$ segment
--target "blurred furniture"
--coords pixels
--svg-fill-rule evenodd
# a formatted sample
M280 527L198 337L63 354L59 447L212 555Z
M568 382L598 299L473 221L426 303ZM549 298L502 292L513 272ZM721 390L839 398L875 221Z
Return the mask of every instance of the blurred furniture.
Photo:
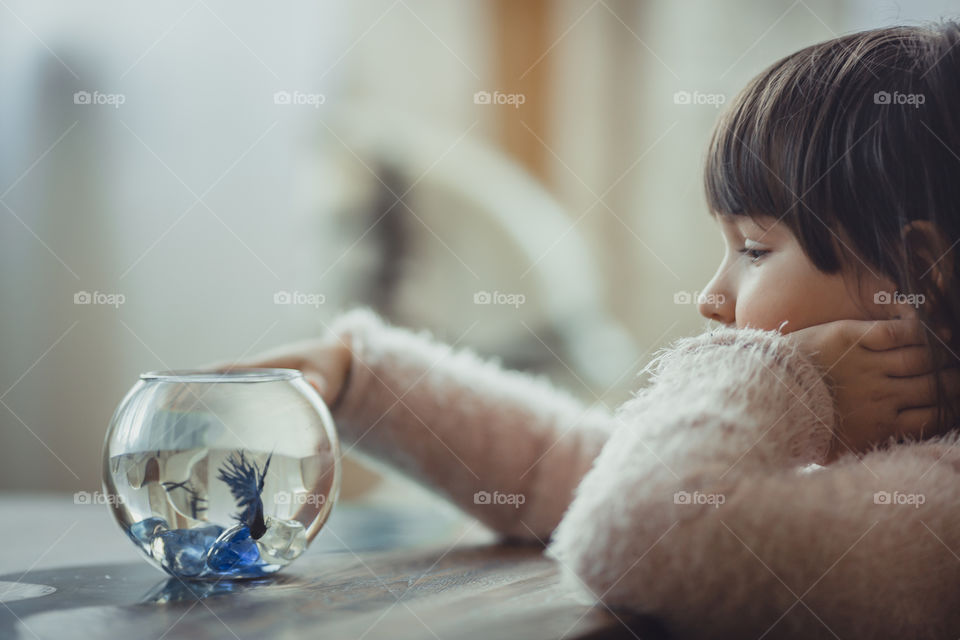
M319 166L337 166L336 181L316 175L314 210L334 209L328 230L335 229L342 246L324 252L341 273L350 274L351 304L366 303L398 325L433 331L442 340L476 349L481 355L498 358L508 367L546 375L589 403L626 392L641 355L632 334L607 309L603 298L611 285L603 279L595 253L567 210L520 165L490 145L466 135L459 137L431 123L385 111L375 105L358 102L332 112L328 130L320 126L317 148L332 156ZM320 265L314 288L321 289L332 266ZM325 188L335 182L339 197Z

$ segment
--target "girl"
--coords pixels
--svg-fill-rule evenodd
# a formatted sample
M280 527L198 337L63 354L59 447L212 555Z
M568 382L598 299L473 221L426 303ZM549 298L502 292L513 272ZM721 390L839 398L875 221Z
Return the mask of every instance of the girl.
M710 143L705 172L707 199L728 249L699 310L720 327L676 342L649 363L650 382L614 412L582 405L546 380L512 371L419 333L392 326L366 308L339 315L323 339L281 348L243 365L300 368L328 401L344 443L390 464L436 490L504 536L545 543L572 586L604 606L654 615L679 637L749 637L936 638L960 635L960 454L956 430L958 297L954 247L960 240L960 25L950 22L933 28L896 27L857 33L809 47L778 61L752 81L728 108Z

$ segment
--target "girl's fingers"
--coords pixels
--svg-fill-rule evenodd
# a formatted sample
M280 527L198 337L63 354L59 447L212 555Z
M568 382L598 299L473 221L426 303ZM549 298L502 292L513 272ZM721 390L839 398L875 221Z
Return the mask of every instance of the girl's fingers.
M936 372L924 375L891 380L895 394L897 410L900 412L908 409L935 405L937 401L936 388ZM956 397L960 392L960 368L941 369L939 373L946 397Z
M922 346L908 346L882 352L877 354L883 361L882 369L885 374L892 377L898 377L917 376L930 373L934 370L933 358L929 348Z
M226 368L235 369L264 368L277 368L298 369L303 366L304 362L303 357L293 356L279 356L281 357L262 358L241 361L231 364Z
M324 401L328 403L333 399L329 397L328 385L322 376L309 369L305 370L305 361L302 357L294 356L282 356L273 358L257 358L253 360L240 361L231 363L213 363L200 369L221 372L249 369L269 368L300 369L305 380L320 394Z
M307 356L311 349L316 348L316 342L313 338L282 345L246 357L236 361L215 363L210 368L219 370L232 369L267 368L279 368L302 369L309 365Z
M209 363L199 367L200 370L221 372L240 369L263 368L291 368L295 369L302 365L303 359L290 356L285 357L263 358L252 359L229 362L223 362Z
M879 351L914 345L926 345L923 325L915 315L911 314L904 317L889 320L869 321L855 321L849 330L853 332L852 338L867 349Z

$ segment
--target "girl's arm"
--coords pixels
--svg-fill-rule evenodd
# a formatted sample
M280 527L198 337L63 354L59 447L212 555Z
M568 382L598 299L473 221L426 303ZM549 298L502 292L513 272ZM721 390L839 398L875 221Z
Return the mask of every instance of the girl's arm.
M336 318L330 331L350 346L352 356L345 386L331 410L346 452L354 448L394 467L449 498L455 504L496 531L511 537L547 540L572 498L573 491L608 437L614 422L609 410L585 407L569 394L552 386L546 379L503 369L496 361L480 359L474 352L442 344L425 332L418 333L391 326L369 309L359 307Z
M547 552L560 562L566 580L593 601L659 616L681 637L833 637L850 638L956 637L960 627L960 456L954 447L958 438L896 446L858 458L851 454L826 467L804 466L825 459L834 423L832 397L818 370L779 334L755 330L724 329L684 340L653 362L654 382L617 411L620 424L587 473Z

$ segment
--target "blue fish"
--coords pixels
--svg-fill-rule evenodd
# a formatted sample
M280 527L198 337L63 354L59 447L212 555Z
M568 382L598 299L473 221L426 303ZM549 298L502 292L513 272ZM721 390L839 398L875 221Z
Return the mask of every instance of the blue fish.
M218 473L218 478L227 484L238 506L242 511L233 517L249 528L251 538L258 539L266 533L267 528L264 520L263 505L261 497L265 479L272 457L272 452L268 457L261 472L259 467L256 463L247 460L243 451L239 450L238 455L232 453Z

